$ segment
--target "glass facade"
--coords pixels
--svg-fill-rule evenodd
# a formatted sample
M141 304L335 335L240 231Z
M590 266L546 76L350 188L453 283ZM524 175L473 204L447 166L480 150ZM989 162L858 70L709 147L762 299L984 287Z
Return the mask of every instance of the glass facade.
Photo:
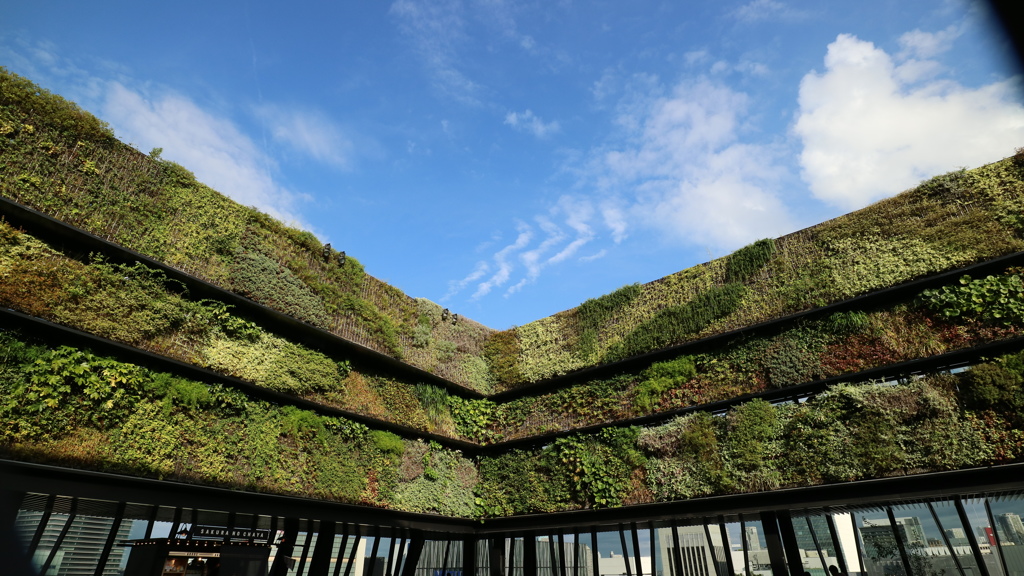
M14 523L19 544L40 576L118 576L124 574L134 547L142 542L163 541L177 544L269 547L269 560L263 565L252 564L245 576L564 576L1024 576L1024 492L938 498L882 505L742 514L710 518L625 522L609 525L490 535L451 534L323 520L147 505L32 493L23 496ZM180 572L183 576L214 576L182 560Z

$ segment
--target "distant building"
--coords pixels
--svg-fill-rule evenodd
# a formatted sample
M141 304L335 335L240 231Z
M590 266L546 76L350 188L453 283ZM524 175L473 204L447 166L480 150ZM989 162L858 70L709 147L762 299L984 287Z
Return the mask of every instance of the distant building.
M46 576L94 576L103 551L113 526L114 519L109 517L60 514L52 514L44 527L31 559L38 570L50 559ZM17 516L16 527L26 548L32 539L38 526L43 519L44 512L21 510ZM123 546L112 546L101 576L119 576L124 550ZM117 528L115 542L128 539L132 522L125 520ZM59 545L58 552L52 552ZM63 532L63 540L59 541Z

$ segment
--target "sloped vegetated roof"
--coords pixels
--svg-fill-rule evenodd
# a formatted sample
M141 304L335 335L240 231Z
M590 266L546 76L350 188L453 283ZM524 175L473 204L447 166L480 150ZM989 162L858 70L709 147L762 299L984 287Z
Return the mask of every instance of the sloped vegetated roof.
M643 285L630 285L564 312L511 330L495 331L404 293L366 274L357 260L202 185L182 166L137 152L115 139L103 122L14 74L0 73L0 183L5 217L0 223L0 303L8 320L0 338L0 452L7 458L460 517L487 517L626 505L1015 462L1022 457L1024 286L1024 154L935 178L889 200L780 238L760 240L727 256ZM966 363L979 365L955 376L941 370Z

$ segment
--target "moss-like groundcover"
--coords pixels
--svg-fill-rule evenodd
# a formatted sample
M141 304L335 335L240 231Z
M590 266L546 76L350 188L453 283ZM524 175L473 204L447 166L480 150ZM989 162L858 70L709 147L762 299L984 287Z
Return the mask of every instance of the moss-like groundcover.
M596 434L567 436L538 449L509 451L473 461L458 452L342 419L254 400L236 391L147 369L66 346L50 348L3 331L0 344L0 455L14 459L455 516L483 517L651 502L1013 462L1024 456L1024 353L1005 356L957 375L940 374L901 382L840 385L803 403L773 405L758 398L733 407L722 418L700 410L653 427L609 427Z
M478 399L353 363L327 347L314 348L269 329L217 298L194 298L185 286L142 264L115 264L103 254L69 254L0 219L0 305L330 407L430 433L485 444L555 432L568 433L532 447L467 455L414 436L403 438L373 426L258 400L222 385L196 381L74 348L49 346L6 329L0 333L0 452L10 458L461 517L483 517L634 504L1012 462L1022 458L1024 361L1016 354L996 358L959 375L936 374L906 382L841 384L801 403L774 405L759 398L732 404L724 417L705 410L706 404L1019 337L1024 329L1024 284L1020 267L977 278L965 276L896 301L784 321L774 330L743 334L715 348L697 349L555 390L536 385L556 376L721 334L1024 249L1024 152L978 169L954 171L871 207L780 238L761 240L719 259L644 285L633 284L548 318L500 333L447 313L430 301L412 298L366 274L358 261L202 185L185 168L126 146L98 119L23 79L0 69L0 194L326 331L398 358L468 389L486 393L523 389L515 400ZM689 412L639 428L627 420L681 409ZM572 434L572 429L603 424L596 433Z

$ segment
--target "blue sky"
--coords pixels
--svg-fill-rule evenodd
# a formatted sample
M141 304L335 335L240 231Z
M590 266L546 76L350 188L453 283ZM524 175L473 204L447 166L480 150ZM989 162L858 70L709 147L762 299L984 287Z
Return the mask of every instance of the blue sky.
M160 3L4 0L0 25L0 64L78 103L110 123L119 137L146 152L158 146L217 190L306 229L361 260L370 274L494 328L523 324L634 282L647 282L731 251L758 238L780 235L858 208L911 187L928 176L1003 158L1024 144L1024 98L1009 44L992 25L985 5L963 0L808 2L778 0L644 1L395 0L382 2L177 1Z

